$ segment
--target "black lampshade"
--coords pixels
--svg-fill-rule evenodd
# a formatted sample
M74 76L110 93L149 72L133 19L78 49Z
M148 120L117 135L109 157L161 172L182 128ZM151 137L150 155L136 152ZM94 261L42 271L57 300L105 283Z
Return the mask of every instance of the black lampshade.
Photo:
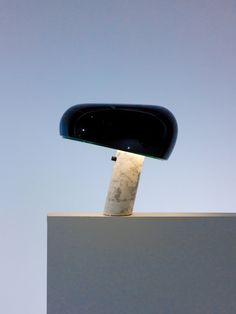
M175 144L177 136L177 123L172 113L168 110L160 106L140 105L114 104L83 104L70 107L61 118L60 127L60 134L66 138L94 144L156 158L167 159L171 153Z

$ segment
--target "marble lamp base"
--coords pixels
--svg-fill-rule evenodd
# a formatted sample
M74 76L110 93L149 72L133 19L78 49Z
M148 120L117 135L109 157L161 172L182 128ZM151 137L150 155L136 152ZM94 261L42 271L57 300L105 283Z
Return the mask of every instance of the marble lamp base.
M66 214L55 213L48 215L48 253L47 276L47 314L190 314L236 314L236 214L135 214L131 216L123 216L113 217L90 213Z

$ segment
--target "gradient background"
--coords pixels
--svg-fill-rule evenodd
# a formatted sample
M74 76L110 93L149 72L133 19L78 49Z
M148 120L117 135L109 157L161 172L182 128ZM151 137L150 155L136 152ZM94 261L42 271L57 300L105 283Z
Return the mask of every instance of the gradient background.
M115 151L99 147L62 139L58 130L59 120L66 109L77 103L92 102L139 103L165 106L173 112L179 124L179 133L175 150L167 162L146 158L134 211L213 211L232 212L236 211L235 182L236 141L235 137L236 93L235 79L236 71L236 2L228 0L171 0L121 0L79 0L63 1L59 0L21 1L0 0L0 56L1 85L0 126L1 130L0 231L1 262L0 273L0 313L42 314L46 312L46 216L49 211L102 211L112 170L110 158Z

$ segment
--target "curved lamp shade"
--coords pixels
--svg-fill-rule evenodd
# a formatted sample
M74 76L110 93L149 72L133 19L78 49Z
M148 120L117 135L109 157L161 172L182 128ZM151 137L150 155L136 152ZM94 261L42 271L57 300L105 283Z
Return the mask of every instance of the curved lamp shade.
M175 144L177 136L177 123L172 113L168 110L162 107L145 105L105 104L82 104L71 107L67 110L62 117L60 123L60 134L64 137L69 139L81 141L138 154L155 158L167 159L171 153Z

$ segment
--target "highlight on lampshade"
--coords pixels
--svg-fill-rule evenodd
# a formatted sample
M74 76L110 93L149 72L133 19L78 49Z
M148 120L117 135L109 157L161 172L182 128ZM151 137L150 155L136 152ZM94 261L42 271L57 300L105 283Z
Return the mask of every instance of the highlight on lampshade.
M176 141L177 133L177 123L172 113L164 107L147 105L108 104L83 104L76 105L68 109L61 118L60 127L60 134L64 137L69 139L81 141L129 152L155 158L168 159L172 151Z
M177 123L172 113L164 107L147 105L109 104L81 104L69 108L63 115L60 122L60 134L65 138L89 143L117 149L117 155L111 159L115 161L112 177L108 191L105 205L104 214L108 216L126 216L132 214L134 204L140 176L145 156L162 159L168 159L174 147L177 136Z

